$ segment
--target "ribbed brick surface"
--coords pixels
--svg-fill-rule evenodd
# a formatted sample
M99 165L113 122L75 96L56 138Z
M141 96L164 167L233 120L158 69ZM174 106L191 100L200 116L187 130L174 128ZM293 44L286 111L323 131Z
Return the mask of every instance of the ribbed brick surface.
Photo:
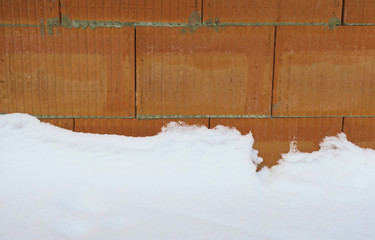
M34 25L47 24L47 20L52 18L58 21L59 17L59 0L0 0L0 24L23 24Z
M282 116L330 116L375 115L375 109L374 105L375 99L375 26L348 26L336 28L332 31L324 27L314 26L304 27L285 26L277 28L273 100L273 115Z
M139 137L149 136L153 136L159 133L162 127L172 121L181 122L191 125L200 125L208 127L208 119L154 119L150 120L128 119L75 119L75 131L80 132L92 133L111 134Z
M356 144L361 147L367 148L371 148L375 149L375 118L351 118L349 117L344 119L344 131L347 135L348 140Z
M22 112L39 115L51 115L80 116L84 115L105 116L134 116L134 28L111 29L107 28L87 31L83 30L62 28L57 30L57 35L42 35L39 28L23 27L0 27L0 58L1 64L0 77L2 81L0 85L0 112L8 113L13 112Z
M200 15L202 4L202 0L173 0L169 1L161 0L117 0L111 1L103 0L99 1L85 0L61 0L61 8L62 14L68 17L72 20L84 20L107 21L142 21L165 22L188 22L191 15L195 12Z
M274 35L274 27L227 27L217 32L213 29L207 28L200 28L194 33L182 33L180 28L138 27L137 32L137 42L136 46L137 60L137 113L143 115L213 115L234 114L238 115L255 114L269 114L271 94Z
M334 135L342 129L341 116L345 117L344 131L348 134L348 139L364 147L373 147L375 106L375 26L365 26L375 24L375 0L367 0L176 0L0 0L0 113L22 112L35 115L55 125L70 129L76 126L78 131L139 136L155 135L166 122L181 118L190 124L199 123L207 126L211 116L211 126L221 124L237 126L243 134L253 129L256 145L267 166L273 165L280 158L280 154L289 150L290 141L296 136L299 149L303 151L317 150L318 143L325 135ZM284 118L262 119L271 115ZM344 26L337 26L343 16ZM148 118L163 118L151 120L138 120Z
M375 24L375 1L373 0L345 0L344 3L344 23L371 23Z
M303 152L311 152L319 149L319 142L326 136L331 136L341 132L342 122L342 118L274 118L270 119L210 119L212 128L218 125L234 127L243 134L247 134L251 131L255 140L254 148L259 150L259 154L264 160L261 166L270 166L275 165L280 158L282 153L287 153L290 148L290 143L292 140L296 140L298 149Z
M218 19L222 22L247 22L260 23L264 22L268 23L281 22L306 23L316 22L314 23L328 22L330 18L341 18L342 0L306 0L308 1L300 0L232 0L228 1L218 0L204 0L204 21Z
M73 130L74 126L74 119L40 119L40 121L44 122L49 123L55 126L70 130Z

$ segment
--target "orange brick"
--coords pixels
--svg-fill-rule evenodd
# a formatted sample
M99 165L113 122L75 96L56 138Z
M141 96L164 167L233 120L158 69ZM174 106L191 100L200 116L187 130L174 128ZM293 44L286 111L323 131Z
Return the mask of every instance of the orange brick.
M348 140L356 144L361 147L366 148L371 148L375 149L375 119L374 117L370 118L371 117L363 118L354 118L348 117L344 119L344 132L347 136Z
M159 0L121 0L107 1L103 0L99 1L85 0L61 0L61 7L62 15L68 16L72 20L84 20L107 21L142 21L165 22L187 22L192 13L195 12L199 15L201 14L202 0L175 0L171 1Z
M74 119L70 119L66 118L67 119L40 119L40 121L52 124L53 125L66 129L71 130L73 130L74 124Z
M59 17L59 1L55 0L0 0L0 24L25 24L34 25L47 24L47 19L55 19L58 23Z
M282 116L336 116L375 115L375 108L373 104L375 100L375 27L361 26L350 26L338 27L333 32L324 27L315 26L311 27L301 27L285 26L277 29L274 85L273 98L273 115Z
M208 28L199 28L196 32L183 34L180 28L139 27L137 31L137 110L138 114L145 115L211 115L234 114L238 115L255 114L269 114L271 93L274 35L274 27L228 27L217 32Z
M217 18L222 22L229 22L276 23L284 22L303 23L315 23L328 22L330 18L336 18L341 19L342 4L342 0L310 0L306 1L300 0L223 0L205 0L203 5L204 21L211 19L214 20Z
M300 151L305 152L311 152L319 149L319 142L326 136L331 136L341 132L342 122L342 118L270 118L266 119L210 119L212 128L218 125L228 126L237 128L242 134L246 134L251 131L255 140L254 147L255 149L259 150L259 154L264 160L260 167L265 166L270 166L275 165L280 158L282 153L287 153L290 148L290 144L293 139L297 140L297 146Z
M180 121L190 125L200 125L208 127L208 119L153 119L149 120L129 119L76 119L75 126L75 131L80 132L92 133L109 134L113 134L131 136L137 137L142 136L152 136L158 134L163 126L170 122L174 121L178 122Z
M40 115L89 116L134 116L135 107L134 58L134 28L113 29L103 28L87 31L80 29L58 29L57 35L41 35L39 28L25 27L12 28L4 27L0 29L0 59L2 67L0 71L0 111L5 113L18 112Z
M344 3L344 20L343 18L344 23L375 23L375 1L373 0L345 0Z

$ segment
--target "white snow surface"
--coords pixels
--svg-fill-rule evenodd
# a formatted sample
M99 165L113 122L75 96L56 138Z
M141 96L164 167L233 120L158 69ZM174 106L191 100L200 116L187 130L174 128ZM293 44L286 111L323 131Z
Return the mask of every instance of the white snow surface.
M253 147L254 140L251 133L243 136L237 130L219 126L212 130L202 126L190 126L172 122L156 136L139 138L121 136L77 133L56 127L25 114L0 115L0 238L5 240L20 239L91 239L232 239L288 239L320 239L351 239L375 239L375 150L363 149L347 141L344 133L334 137L326 137L321 143L321 150L311 153L301 153L293 149L280 160L279 165L256 172L256 164L262 161Z

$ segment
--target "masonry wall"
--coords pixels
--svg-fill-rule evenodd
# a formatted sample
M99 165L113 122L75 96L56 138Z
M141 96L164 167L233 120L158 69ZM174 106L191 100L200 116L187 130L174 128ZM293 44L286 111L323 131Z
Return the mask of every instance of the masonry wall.
M145 136L155 135L165 123L174 120L203 125L212 128L218 125L234 126L244 134L252 130L256 146L268 166L275 164L282 153L288 152L290 141L296 138L300 151L311 151L319 149L319 142L325 136L345 132L350 140L362 147L375 148L375 0L230 0L111 0L0 0L0 85L0 114L19 112L31 114L45 121L74 131Z

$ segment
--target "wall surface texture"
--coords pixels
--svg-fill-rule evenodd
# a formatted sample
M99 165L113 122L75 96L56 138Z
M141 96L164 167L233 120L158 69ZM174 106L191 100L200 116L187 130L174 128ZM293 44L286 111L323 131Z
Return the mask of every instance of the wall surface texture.
M271 166L276 163L282 153L288 152L291 140L296 140L299 150L309 152L319 149L319 143L324 136L345 132L349 140L363 147L375 148L375 0L147 0L0 0L0 114L20 112L34 115L46 122L74 131L142 136L156 135L164 124L174 120L213 128L218 125L235 126L242 134L253 133L256 148L264 159L263 165Z

